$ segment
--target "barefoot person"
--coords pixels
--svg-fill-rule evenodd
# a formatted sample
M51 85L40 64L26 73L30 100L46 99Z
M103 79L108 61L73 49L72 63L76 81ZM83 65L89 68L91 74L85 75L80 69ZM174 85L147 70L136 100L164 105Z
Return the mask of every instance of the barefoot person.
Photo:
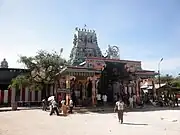
M115 105L114 112L116 112L117 111L119 123L120 121L122 125L123 122L123 118L124 108L124 103L120 98L119 101L117 101Z

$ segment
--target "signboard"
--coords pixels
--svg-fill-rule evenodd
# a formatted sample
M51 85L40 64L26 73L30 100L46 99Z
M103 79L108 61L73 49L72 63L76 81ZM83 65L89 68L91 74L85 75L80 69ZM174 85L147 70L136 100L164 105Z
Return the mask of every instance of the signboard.
M58 87L57 92L60 93L70 93L70 89L59 89Z

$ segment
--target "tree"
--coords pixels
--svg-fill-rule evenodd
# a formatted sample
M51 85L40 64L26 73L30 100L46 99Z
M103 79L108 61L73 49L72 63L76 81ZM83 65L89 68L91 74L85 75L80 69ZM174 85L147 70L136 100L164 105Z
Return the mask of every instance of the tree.
M169 83L174 80L173 76L171 75L167 74L165 75L160 77L160 83ZM158 75L155 80L155 83L159 83L159 80Z
M171 86L176 88L180 88L180 80L176 80L178 79L174 80L171 82Z
M55 51L51 53L44 50L41 50L37 52L37 55L30 57L24 56L20 56L19 62L23 64L29 71L28 73L21 75L20 75L13 79L12 80L11 86L21 87L24 86L28 86L32 89L30 90L42 90L44 87L47 91L48 88L48 85L54 83L55 79L55 75L62 69L62 67L66 65L66 61L61 56L62 50L59 54ZM46 91L45 94L44 96L46 96Z

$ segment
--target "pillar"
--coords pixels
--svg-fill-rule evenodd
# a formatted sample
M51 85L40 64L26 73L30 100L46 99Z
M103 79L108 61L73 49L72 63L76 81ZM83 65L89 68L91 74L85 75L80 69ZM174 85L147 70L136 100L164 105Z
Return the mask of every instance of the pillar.
M25 89L25 101L27 102L29 99L29 88L27 86Z
M139 83L139 79L137 79L136 82L136 92L137 102L141 101L140 100L140 94Z
M131 85L133 84L130 84L128 85L129 89L128 87L128 92L131 97L132 94L132 86Z
M52 83L50 86L50 96L54 96L54 91Z
M17 110L16 96L16 88L13 88L12 86L11 91L11 104L12 110Z
M153 77L151 80L152 81L153 93L154 99L156 99L157 95L155 86L154 79Z
M38 93L38 101L41 101L41 90L39 90Z
M95 78L97 77L93 76L92 79L92 105L94 106L96 102L95 100L96 98L95 99L96 95L95 93L96 89L95 84L96 86L95 81L96 79Z
M35 91L33 90L31 91L32 97L32 102L36 101L35 100Z
M66 78L66 90L70 90L70 75L67 75ZM66 93L66 105L70 104L69 103L68 98L69 100L69 95L70 94Z
M127 90L127 85L125 83L124 89L124 93L127 94L128 93Z
M82 100L83 102L86 97L86 89L85 91L86 85L85 87L86 83L84 80L82 83Z

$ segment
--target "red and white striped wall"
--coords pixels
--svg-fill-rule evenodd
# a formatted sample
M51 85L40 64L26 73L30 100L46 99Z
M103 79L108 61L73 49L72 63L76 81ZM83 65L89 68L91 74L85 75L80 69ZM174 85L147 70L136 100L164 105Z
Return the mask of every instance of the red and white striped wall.
M18 101L33 101L31 102L41 101L41 91L31 91L27 88L24 88L20 90L19 99ZM4 90L0 90L0 104L7 104L15 101L16 92L15 88L10 88L12 89Z

